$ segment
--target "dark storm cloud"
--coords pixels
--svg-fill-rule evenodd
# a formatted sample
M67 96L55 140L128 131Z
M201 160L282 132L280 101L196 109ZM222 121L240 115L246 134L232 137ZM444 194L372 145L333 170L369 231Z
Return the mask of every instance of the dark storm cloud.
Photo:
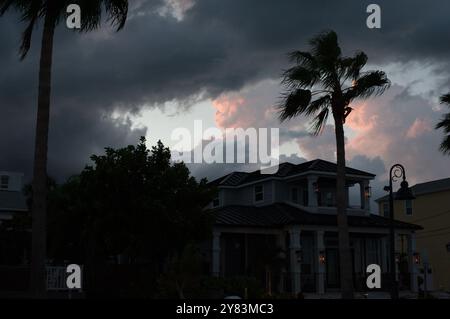
M382 29L370 30L365 27L367 5L373 1L260 1L200 0L186 12L183 20L179 21L170 15L162 16L155 13L158 1L134 1L129 21L124 30L116 34L105 28L95 33L78 35L60 26L56 38L54 52L52 114L49 157L50 172L61 177L72 173L84 164L91 153L105 146L116 146L135 142L139 135L145 134L145 130L131 130L131 123L113 121L108 116L114 110L138 112L144 103L153 107L172 100L183 103L208 97L216 97L224 92L236 90L266 78L277 78L286 63L285 53L293 49L304 48L307 39L323 29L334 29L340 34L343 46L350 50L364 49L375 64L416 59L443 62L450 55L450 21L448 17L450 6L449 1L376 1L382 8ZM0 135L0 168L30 172L31 165L36 98L39 43L41 29L37 29L30 55L25 62L19 63L16 55L22 26L12 14L0 19L0 36L2 43L0 50Z

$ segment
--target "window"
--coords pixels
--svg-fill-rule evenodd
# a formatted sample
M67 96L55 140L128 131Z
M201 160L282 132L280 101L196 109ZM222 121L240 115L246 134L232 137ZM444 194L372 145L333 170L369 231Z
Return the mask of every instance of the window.
M291 198L292 202L297 203L299 202L298 193L298 188L294 187L292 188L291 189Z
M405 203L405 211L406 215L411 216L413 215L412 202L411 200L406 200Z
M263 190L263 186L262 185L258 185L254 187L254 198L255 202L258 202L263 200L264 198Z
M383 205L383 213L385 217L389 217L390 213L389 212L389 204L388 202L384 202Z
M8 189L9 185L9 176L7 175L2 175L0 178L0 189Z
M212 206L214 207L218 207L220 204L219 195L215 195L217 196L213 198Z

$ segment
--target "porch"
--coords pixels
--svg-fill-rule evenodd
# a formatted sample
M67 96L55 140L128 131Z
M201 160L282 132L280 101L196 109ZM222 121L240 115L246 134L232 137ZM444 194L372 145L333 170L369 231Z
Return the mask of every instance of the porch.
M245 217L245 223L234 218L234 225L222 223L228 218L221 218L222 224L216 223L212 240L211 271L214 276L233 277L240 276L253 277L260 281L268 293L311 293L320 294L340 292L340 273L337 228L335 224L336 216L301 212L303 219L315 219L315 224L286 222L271 227L263 222L266 216L261 210L257 216L248 211ZM349 216L350 245L352 258L353 285L356 291L364 292L368 290L366 283L367 274L366 269L369 264L377 264L382 268L381 290L388 291L390 283L389 276L389 243L387 220L379 216ZM418 265L414 262L415 250L414 227L409 224L397 224L396 236L406 239L407 245L406 255L398 256L396 267L400 289L417 292ZM258 222L253 219L253 225L249 225L253 217L258 217ZM400 252L400 247L396 247L396 251ZM291 208L283 207L284 211ZM322 224L318 223L320 218Z

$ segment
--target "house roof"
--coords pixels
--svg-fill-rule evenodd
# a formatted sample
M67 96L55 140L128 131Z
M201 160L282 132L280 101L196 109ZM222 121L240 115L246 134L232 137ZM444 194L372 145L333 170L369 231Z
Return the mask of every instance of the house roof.
M28 209L25 196L20 192L14 191L0 191L0 211L27 211Z
M450 178L446 178L444 179L443 179L427 182L417 184L411 187L411 189L414 195L417 196L426 194L439 192L443 191L450 190ZM380 202L388 200L388 195L386 195L377 199L376 198L376 202Z
M283 203L276 203L265 206L258 207L252 206L227 206L211 210L215 221L215 225L224 226L264 227L275 228L287 225L316 225L337 226L337 220L336 215L314 213L310 213L296 207ZM378 215L371 215L367 216L348 216L348 225L354 227L364 227L385 228L389 227L389 219ZM399 229L407 229L418 230L423 228L413 224L399 221L395 221L395 227Z
M216 186L237 186L258 181L270 177L275 177L282 178L304 173L311 171L317 172L336 173L337 169L337 165L331 162L319 159L314 160L298 164L294 164L287 162L280 164L278 171L274 174L261 174L260 170L249 172L233 172L217 179L211 182L210 184ZM346 167L346 174L351 175L362 176L372 178L376 175L364 171L348 167Z

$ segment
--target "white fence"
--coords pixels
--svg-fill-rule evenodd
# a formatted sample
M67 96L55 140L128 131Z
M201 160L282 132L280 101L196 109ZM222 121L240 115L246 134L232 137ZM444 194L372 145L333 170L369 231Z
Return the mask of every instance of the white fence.
M48 291L77 291L81 293L82 289L69 289L66 282L69 275L67 272L67 266L46 266L46 283ZM80 269L83 269L82 265Z

